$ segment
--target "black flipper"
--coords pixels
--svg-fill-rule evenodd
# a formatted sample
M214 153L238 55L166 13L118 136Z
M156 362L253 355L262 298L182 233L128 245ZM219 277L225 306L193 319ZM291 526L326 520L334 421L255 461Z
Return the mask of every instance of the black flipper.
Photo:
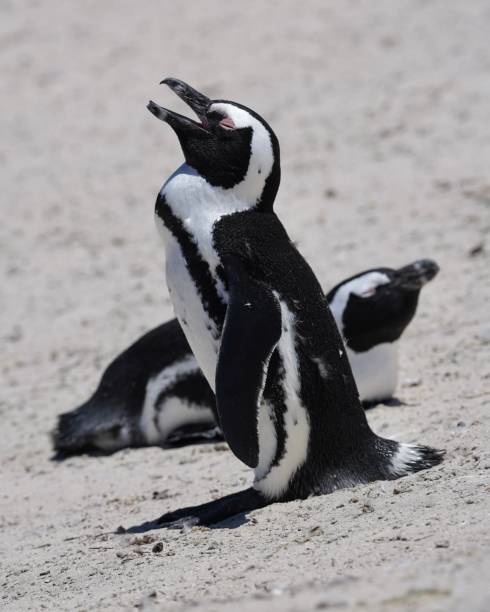
M240 492L228 495L216 500L196 506L184 508L164 514L155 521L151 521L126 529L121 533L140 533L156 529L165 528L176 529L186 527L191 527L196 525L209 526L225 520L234 516L267 506L271 503L252 487Z
M257 413L265 382L269 360L281 336L282 330L280 304L269 287L251 277L246 270L244 265L238 258L230 257L225 262L225 270L228 283L229 299L222 335L216 373L216 400L220 426L231 449L238 458L250 467L255 467L258 462L258 452Z

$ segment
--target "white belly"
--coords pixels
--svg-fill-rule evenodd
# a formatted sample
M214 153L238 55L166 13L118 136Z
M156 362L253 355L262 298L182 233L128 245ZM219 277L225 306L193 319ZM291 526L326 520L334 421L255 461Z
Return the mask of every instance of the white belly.
M165 237L166 255L166 278L175 314L180 323L197 361L213 391L215 390L215 375L219 345L219 341L215 340L216 334L216 326L205 310L195 284L189 272L179 244L168 231Z
M398 359L398 349L396 341L395 343L384 343L376 346L368 351L361 353L356 353L347 348L348 357L360 395L361 401L373 401L386 399L392 397L397 385Z
M172 387L179 381L190 375L194 375L199 372L199 368L193 356L189 355L183 359L168 366L148 381L146 389L142 412L140 419L140 430L147 444L163 444L171 433L177 429L189 424L207 423L212 424L214 420L212 411L208 406L195 404L187 400L171 394ZM158 402L158 397L166 391L171 391L163 402Z

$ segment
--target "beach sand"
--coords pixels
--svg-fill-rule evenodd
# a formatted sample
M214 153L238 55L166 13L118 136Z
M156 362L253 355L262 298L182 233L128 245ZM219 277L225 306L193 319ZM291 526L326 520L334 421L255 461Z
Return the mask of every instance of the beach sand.
M0 607L17 612L32 610L277 611L333 610L386 611L487 611L490 607L490 426L490 101L489 5L486 1L416 0L269 2L168 2L3 0L0 4L1 129L0 156L2 221L0 225L1 283ZM145 330L173 316L163 273L163 250L153 226L153 206L160 185L183 158L175 135L144 108L149 98L186 113L186 107L158 81L167 76L179 77L212 97L232 98L257 110L271 123L281 142L283 179L276 204L277 213L326 288L350 275L373 266L397 267L422 257L435 258L442 271L422 292L418 313L401 342L399 406L381 406L369 412L369 422L379 434L447 449L442 466L395 482L379 482L304 501L269 506L226 528L150 532L146 538L112 533L120 524L128 527L184 505L203 502L249 485L253 474L221 444L166 450L155 448L127 450L108 457L76 457L61 463L51 461L50 433L59 415L87 399L107 362ZM151 552L156 542L162 542L162 552Z

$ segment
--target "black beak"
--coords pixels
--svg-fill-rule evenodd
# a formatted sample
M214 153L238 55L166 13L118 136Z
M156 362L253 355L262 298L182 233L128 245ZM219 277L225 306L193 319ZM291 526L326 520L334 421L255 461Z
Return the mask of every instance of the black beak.
M182 81L172 78L168 78L161 81L161 84L166 84L196 113L201 123L164 108L152 101L149 102L147 106L148 110L159 119L167 123L178 133L184 131L194 131L199 130L206 131L205 127L206 123L206 112L211 104L211 100Z
M435 277L439 271L439 266L433 260L427 259L422 259L414 262L414 263L399 269L395 272L395 276L393 281L393 285L408 290L420 290L424 285Z
M196 114L201 121L205 120L207 112L211 104L211 100L184 82L174 78L167 78L161 81L161 84L165 84L171 88Z

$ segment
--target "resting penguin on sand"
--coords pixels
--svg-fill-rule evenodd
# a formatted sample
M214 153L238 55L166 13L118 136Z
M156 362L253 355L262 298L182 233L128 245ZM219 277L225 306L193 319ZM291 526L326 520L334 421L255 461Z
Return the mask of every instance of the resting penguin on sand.
M199 365L215 394L219 425L233 453L255 471L253 487L205 504L170 512L140 529L188 524L210 524L273 503L329 493L337 489L381 479L393 479L439 464L443 453L426 446L403 444L376 436L367 423L341 337L314 273L293 245L272 208L280 182L279 142L268 124L253 111L235 102L211 100L176 78L163 81L193 109L200 121L195 121L150 102L147 107L158 118L170 125L178 136L186 161L165 183L156 200L156 224L165 244L167 282L177 317Z
M215 439L221 437L217 426L214 394L202 374L178 322L174 319L148 332L125 350L107 367L95 392L89 400L77 408L60 416L53 437L53 445L58 458L93 450L111 452L127 447L188 443L200 439ZM398 269L378 268L360 273L336 285L326 296L347 348L347 353L361 400L367 404L389 400L395 391L398 371L397 341L415 314L421 288L438 273L436 262L424 259Z
M421 288L437 275L439 268L433 260L422 259L398 269L378 268L369 270L345 280L330 291L327 295L329 305L347 347L347 353L361 399L366 407L377 402L389 400L394 394L398 378L398 341L415 314Z

